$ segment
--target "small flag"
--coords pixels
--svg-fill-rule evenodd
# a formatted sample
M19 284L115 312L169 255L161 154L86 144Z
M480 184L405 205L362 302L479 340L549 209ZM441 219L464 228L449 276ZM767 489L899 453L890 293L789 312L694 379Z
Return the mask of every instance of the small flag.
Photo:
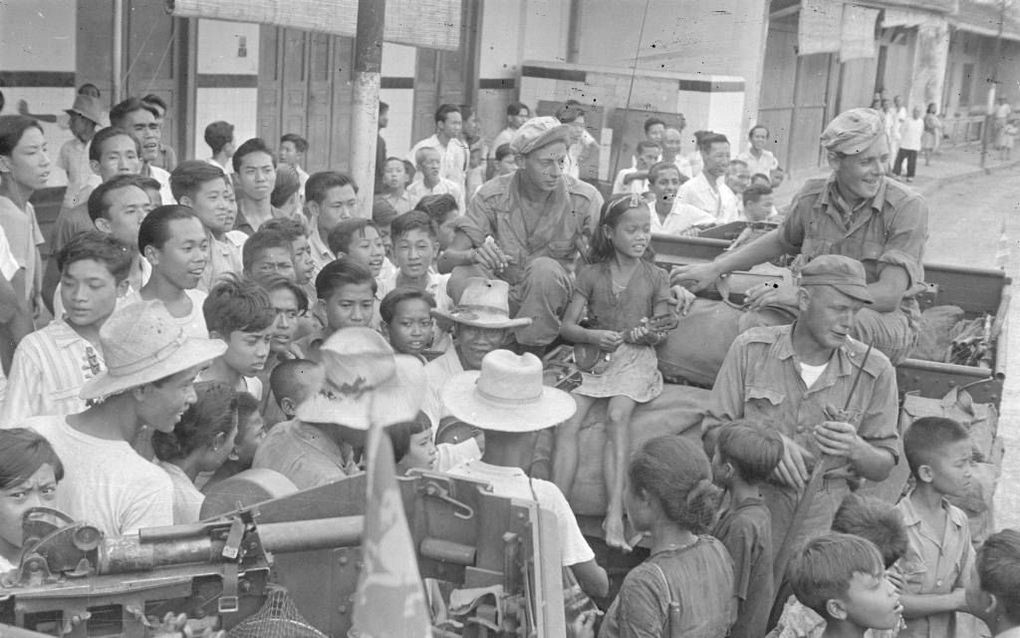
M1007 233L1005 216L1003 218L1000 229L1000 233L995 258L995 266L1001 270L1006 271L1010 258L1010 242Z
M395 467L391 442L381 426L373 424L369 432L367 462L368 466L365 522L362 545L364 568L361 573L355 598L352 634L364 638L387 638L392 637L431 638L431 623L424 592L417 566L417 558L395 476Z

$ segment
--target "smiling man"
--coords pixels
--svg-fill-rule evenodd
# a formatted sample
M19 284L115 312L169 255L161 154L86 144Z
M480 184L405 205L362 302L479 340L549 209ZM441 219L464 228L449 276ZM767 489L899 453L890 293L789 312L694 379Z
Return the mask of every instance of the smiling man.
M895 364L903 360L914 346L920 315L916 295L924 289L922 258L928 234L928 205L922 197L885 175L889 160L889 145L880 111L858 108L841 113L827 127L820 138L833 173L827 178L808 180L793 201L788 216L780 227L743 248L730 252L711 263L673 269L672 283L689 285L695 290L706 288L722 275L762 263L787 253L797 254L800 267L823 254L840 254L862 262L874 303L857 314L851 335L885 353ZM796 307L796 287L773 288L765 285L748 291L750 306L756 309L772 303Z
M109 114L112 127L126 131L139 143L142 163L140 175L155 178L159 183L162 203L167 204L175 201L170 186L170 173L155 165L160 153L161 127L158 110L137 98L129 98L113 107Z
M440 273L453 272L447 290L456 304L471 277L497 278L509 283L510 316L532 318L532 323L515 328L515 337L519 347L540 354L559 334L560 319L569 301L572 290L571 272L578 254L585 254L603 202L602 197L594 187L564 173L571 127L551 117L538 117L527 121L518 130L510 146L518 158L518 171L487 181L473 197L465 217L459 221L454 240L437 261Z

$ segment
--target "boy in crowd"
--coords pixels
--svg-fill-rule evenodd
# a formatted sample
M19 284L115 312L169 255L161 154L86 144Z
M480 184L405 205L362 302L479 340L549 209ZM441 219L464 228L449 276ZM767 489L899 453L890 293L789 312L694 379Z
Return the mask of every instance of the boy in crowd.
M457 202L458 209L465 210L465 200L463 180L459 183L445 177L441 176L442 162L442 156L440 151L430 146L423 146L416 151L414 156L417 170L422 176L422 180L417 180L408 186L407 191L412 201L416 203L425 196L437 194L451 194Z
M530 111L526 104L516 102L508 105L506 109L506 121L507 125L493 140L489 148L490 155L488 159L490 166L489 175L502 174L498 165L500 163L499 150L505 144L509 151L509 145L520 126L530 118Z
M894 586L885 576L880 553L873 543L867 539L847 534L832 533L811 539L791 562L787 575L795 595L800 602L826 620L822 638L848 637L863 638L868 629L892 630L899 625L902 606Z
M786 176L785 171L782 167L776 167L770 171L770 175L771 185L774 190L778 189L784 181Z
M177 166L171 174L171 188L178 203L193 210L205 228L210 249L209 260L197 286L199 290L206 292L227 273L240 273L243 267L240 253L235 244L226 238L231 210L228 191L232 190L223 171L207 162L196 160L188 160Z
M742 197L744 205L744 216L748 221L755 222L766 221L777 216L774 206L774 196L771 187L766 186L752 185L742 192Z
M130 447L144 427L170 433L182 414L196 399L193 384L202 366L225 351L222 343L206 339L188 338L158 302L135 303L112 315L100 330L100 343L107 369L85 383L79 396L91 406L84 411L66 416L38 416L21 423L47 438L64 465L65 479L57 495L57 507L74 519L92 522L107 536L128 535L141 528L173 525L173 487L168 474Z
M276 161L274 155L263 140L259 138L253 138L246 141L238 147L232 158L233 169L236 174L236 203L238 210L233 227L250 235L260 228L263 223L282 214L279 210L272 207L270 197L276 178Z
M311 246L311 254L317 272L338 257L332 251L327 243L329 235L339 222L356 216L358 208L357 185L348 175L332 171L314 173L309 179L305 188L305 195L307 211L310 227L309 241Z
M394 289L408 287L428 292L436 300L436 307L445 312L452 306L452 301L445 292L449 275L441 275L435 272L433 266L437 252L438 232L436 225L425 212L415 210L398 216L391 224L394 247L394 255L397 271L388 278L380 275L379 295L384 296Z
M161 202L168 203L174 201L169 182L170 173L157 165L161 140L161 129L157 109L137 98L131 97L112 107L109 115L111 126L126 131L134 137L140 146L142 164L139 171L141 175L156 179L160 185Z
M303 194L310 175L302 168L309 146L308 141L304 138L294 133L288 133L281 136L279 152L279 161L290 166L294 169L298 176L300 186L298 191Z
M432 343L434 332L434 321L430 311L435 308L435 300L428 292L412 288L398 288L385 295L380 304L380 312L383 331L396 353L412 355L427 363L426 352Z
M212 165L220 168L225 174L229 175L234 172L231 160L235 150L234 145L234 125L224 121L215 121L207 126L204 132L204 140L210 148L212 155L205 161Z
M202 381L221 381L238 391L245 391L257 398L262 398L262 382L256 377L264 366L269 354L274 322L276 317L267 292L254 281L228 274L224 280L216 284L203 304L203 311L210 338L219 339L227 344L227 350L216 359L202 376Z
M948 501L947 497L967 494L972 478L973 450L967 429L956 421L941 417L923 417L912 423L903 436L904 453L915 481L915 488L897 504L908 533L909 549L900 562L905 581L902 599L907 628L899 634L906 637L938 635L948 638L970 636L966 628L957 626L957 611L967 611L965 589L975 559L967 515Z
M758 638L764 634L774 596L773 573L773 556L770 513L764 502L760 488L776 468L783 456L784 446L781 436L775 431L751 422L733 421L720 429L712 462L714 479L729 495L729 506L722 513L712 533L724 543L734 562L734 575L739 603L737 619L731 630L731 638Z
M455 200L451 195L446 194L442 195L432 195L422 198L414 208L426 213L435 224L438 230L437 261L439 255L450 246L455 236L457 221L461 216L463 211L458 208Z
M388 157L383 164L381 184L382 188L381 197L391 204L398 214L411 210L414 206L415 202L411 195L407 192L407 188L413 179L415 171L413 166L409 161L394 157Z
M259 403L257 399L247 392L240 391L236 396L237 401L238 427L233 449L227 459L211 477L203 481L201 474L196 480L196 486L206 491L214 484L231 477L243 471L251 468L257 448L266 435L267 431L263 418L259 411Z
M511 149L509 143L504 143L495 150L495 172L494 176L499 176L514 173L518 168L516 160L516 156Z
M352 218L340 222L332 231L328 239L330 250L339 257L347 257L367 267L374 278L380 280L386 260L385 249L381 234L373 221L362 218Z
M148 281L139 292L140 299L147 301L156 300L161 301L177 326L182 328L189 337L207 338L208 332L202 310L206 294L196 288L205 270L208 259L208 240L205 228L195 213L188 207L177 205L159 206L145 217L138 230L138 249L152 268L152 273Z
M280 165L277 169L274 187L270 195L271 206L281 211L281 219L295 219L303 215L300 182L297 174L293 168L288 165Z
M271 275L258 282L268 293L275 315L269 356L263 369L258 375L263 384L263 395L260 399L260 410L269 426L288 418L279 408L278 403L270 389L271 374L279 364L303 357L295 342L300 324L308 309L308 300L302 289L294 282L281 275Z
M288 235L281 231L268 229L261 229L249 237L242 249L243 272L245 276L259 282L272 275L281 275L291 281L295 281L295 270L292 255L292 243Z
M368 268L352 259L341 257L330 263L317 275L315 284L319 308L325 319L325 327L299 340L297 346L305 357L319 362L319 348L325 340L336 331L348 327L367 327L372 325L376 301L377 283Z
M648 140L642 140L637 143L635 167L620 169L613 186L613 193L620 193L628 192L640 195L649 190L648 171L658 160L661 154L661 146L659 142Z
M373 202L372 213L372 220L378 230L384 245L386 260L379 276L383 279L393 276L398 269L394 266L392 224L399 214L388 201L381 197L376 197Z
M967 589L967 598L970 611L984 621L994 633L995 638L1017 638L1020 634L1020 530L1006 529L988 537L977 554L977 561Z
M286 420L291 420L296 416L298 406L315 393L323 382L323 370L322 366L313 361L305 359L294 359L280 363L275 367L270 377L271 395L275 398L279 408Z
M314 292L314 278L316 271L307 230L303 222L297 219L285 218L276 218L263 225L263 230L281 233L290 240L294 276L293 281L310 297Z
M72 414L85 409L86 405L79 397L80 388L104 369L103 356L99 334L101 327L115 309L118 296L126 287L127 275L132 263L132 254L109 235L94 230L82 234L70 241L56 257L62 281L61 292L67 316L57 318L45 327L26 336L18 345L8 377L6 397L0 406L0 423L13 424L31 416Z

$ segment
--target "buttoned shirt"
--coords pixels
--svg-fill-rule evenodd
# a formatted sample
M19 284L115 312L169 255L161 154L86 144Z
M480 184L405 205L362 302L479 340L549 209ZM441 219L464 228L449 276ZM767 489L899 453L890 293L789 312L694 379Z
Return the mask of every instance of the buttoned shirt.
M353 451L350 445L337 443L333 438L325 436L317 427L295 419L275 425L260 444L254 458L253 467L275 470L288 478L301 490L334 482L359 472L359 468L353 457Z
M57 319L45 327L26 336L19 344L12 362L6 399L0 410L0 423L13 424L31 416L44 415L65 415L83 411L87 406L78 396L84 383L106 369L102 350L83 338L62 319Z
M907 552L898 562L903 575L905 593L916 594L946 594L966 586L975 557L967 515L944 498L940 503L946 518L945 529L940 538L921 518L908 495L900 500L896 507L902 515L909 542ZM906 629L900 632L900 638L962 638L970 634L957 627L955 612L943 612L906 620Z
M428 147L436 149L440 155L441 166L440 173L441 177L448 179L457 184L463 189L464 187L470 152L466 144L458 138L453 138L445 145L439 140L438 135L433 135L413 145L408 157L412 164L417 165L416 154L419 149ZM421 181L420 177L416 174L415 182Z
M719 224L735 221L739 218L739 213L736 196L725 183L723 177L717 178L714 189L710 183L708 173L701 172L697 176L683 184L677 192L676 199L682 203L694 206L714 216Z
M655 233L680 235L688 233L693 227L697 226L714 224L716 220L714 216L694 206L686 204L674 199L671 209L663 221L654 210L651 219L651 231Z
M406 194L413 203L412 208L424 197L430 195L450 194L456 200L459 211L465 211L465 199L463 182L458 183L452 180L441 177L439 182L434 186L430 188L425 185L423 181L415 181L406 188Z
M414 208L418 200L413 197L406 188L401 194L389 193L383 195L383 199L387 201L396 211L398 215L408 212Z
M311 255L314 265L314 275L320 271L328 264L336 259L335 254L330 250L328 244L321 236L315 219L310 225L311 229L308 237Z
M755 157L749 149L737 155L736 159L743 161L747 164L749 171L752 176L756 174L762 174L770 177L772 170L778 167L778 161L772 152L762 149L760 157Z
M809 180L794 199L784 221L777 231L785 253L802 254L801 262L806 263L818 255L839 254L856 259L864 264L868 284L878 281L881 270L890 265L902 267L908 275L908 286L900 307L915 323L920 315L915 295L925 289L922 260L928 235L928 205L922 197L893 180L883 178L875 196L852 209L836 192L834 177Z
M209 240L209 252L210 258L200 278L197 288L207 293L226 273L242 274L243 268L241 250L230 239L217 240L210 231L206 233Z

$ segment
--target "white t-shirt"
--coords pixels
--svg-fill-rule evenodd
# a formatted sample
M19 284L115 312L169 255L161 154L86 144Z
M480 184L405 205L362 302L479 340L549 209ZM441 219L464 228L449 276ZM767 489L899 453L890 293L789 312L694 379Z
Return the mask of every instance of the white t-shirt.
M192 524L200 520L200 512L205 496L196 486L182 469L172 463L163 461L156 461L158 465L166 471L173 484L173 513L174 525Z
M189 314L183 317L172 317L174 324L184 330L186 337L208 339L209 334L202 309L203 304L208 294L197 289L188 289L184 291L191 301L192 306ZM134 301L143 301L140 297Z
M828 363L820 365L810 365L800 362L800 375L807 388L811 388L816 381L821 377L827 367Z
M566 567L594 560L594 553L583 536L566 499L555 484L541 479L530 479L520 468L495 466L479 461L470 461L450 470L448 474L489 482L494 494L498 496L538 502L542 514L551 513L556 517L561 556L561 566Z
M128 442L102 439L79 432L68 425L64 416L41 416L25 420L19 425L33 429L49 441L64 467L64 477L57 490L56 506L77 521L86 521L95 525L107 536L120 536L132 533L141 528L167 526L174 524L173 501L174 485L166 472L140 456Z

